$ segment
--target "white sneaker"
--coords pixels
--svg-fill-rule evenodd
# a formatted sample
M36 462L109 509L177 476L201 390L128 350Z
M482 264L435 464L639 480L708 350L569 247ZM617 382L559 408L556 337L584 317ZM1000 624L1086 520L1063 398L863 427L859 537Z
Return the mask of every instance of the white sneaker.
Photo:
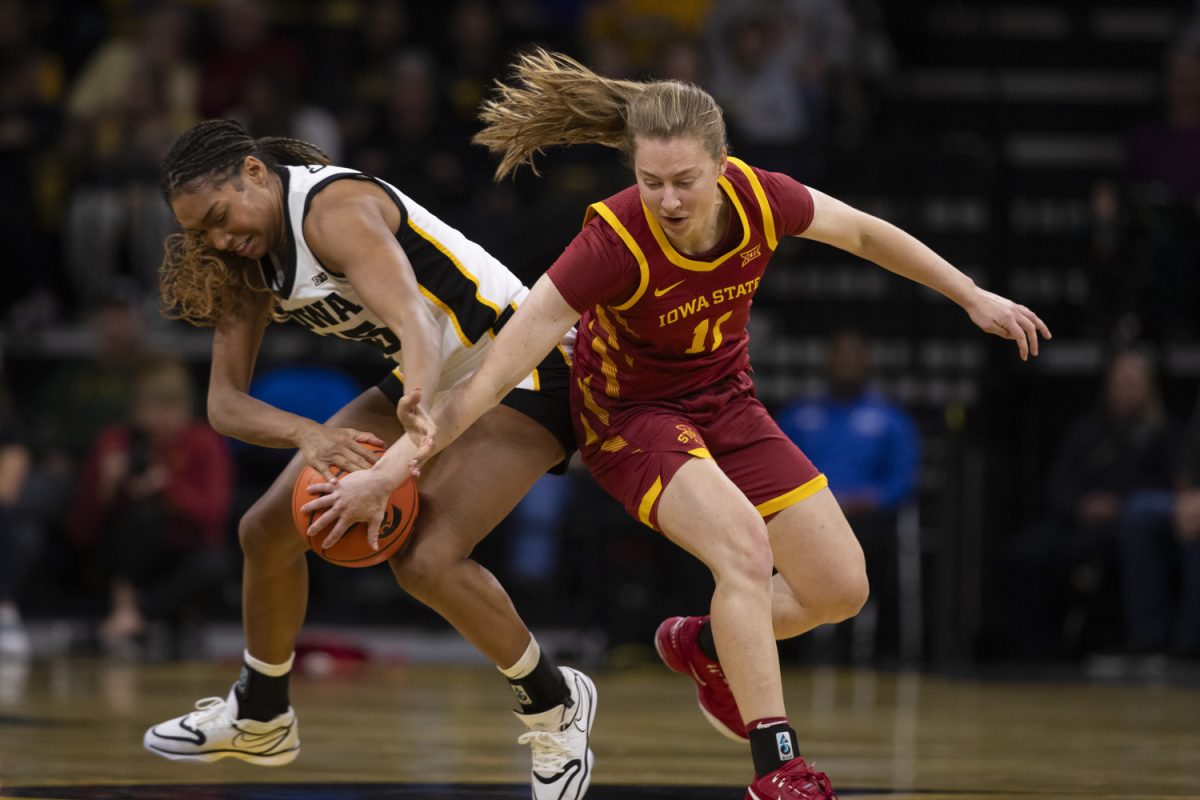
M578 800L584 796L589 786L595 756L589 748L590 731L595 713L597 693L593 682L581 672L567 667L560 667L570 691L571 699L561 706L536 714L513 713L531 730L518 738L519 744L529 744L532 749L532 765L531 780L533 800Z
M147 730L144 736L144 747L152 753L171 760L211 762L230 757L261 765L278 766L290 763L297 757L300 747L296 715L292 707L268 722L237 718L238 702L233 689L227 699L212 697L197 701L195 710L185 715L159 724Z

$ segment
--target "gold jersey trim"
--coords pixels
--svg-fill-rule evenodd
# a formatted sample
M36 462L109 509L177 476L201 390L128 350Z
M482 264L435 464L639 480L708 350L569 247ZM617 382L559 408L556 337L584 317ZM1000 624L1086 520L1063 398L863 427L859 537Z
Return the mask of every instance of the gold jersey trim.
M687 270L701 272L711 271L745 248L751 238L751 231L747 221L746 212L734 188L727 178L722 176L717 179L719 185L729 198L740 219L743 235L741 242L723 255L712 261L700 261L689 259L677 252L666 236L659 223L643 202L642 209L651 232L666 258L675 265Z
M602 202L597 202L589 205L589 212L593 212L598 213L620 237L637 261L640 274L638 286L632 297L624 303L612 307L618 310L626 310L635 304L645 292L649 283L649 267L647 259L644 253L633 237L612 211ZM585 224L592 217L588 212L585 216Z
M804 500L828 486L828 479L823 473L819 475L798 487L782 495L757 505L756 509L762 517L766 517Z
M497 319L501 316L501 310L499 306L483 297L479 290L479 281L477 277L467 270L460 260L436 238L418 226L409 218L408 225L416 234L427 241L447 258L465 278L475 286L475 300L482 305L492 311ZM450 316L457 334L465 346L470 347L472 343L464 332L456 315L448 305L422 286L420 291L442 310ZM486 332L495 334L490 329Z
M463 330L457 316L451 308L443 301L424 286L418 283L419 292L449 317L457 335L464 347L469 348L474 346Z
M764 231L769 249L773 251L777 248L778 243L772 211L763 188L759 179L751 167L742 160L732 157L728 157L728 161L734 165L745 174L752 188L754 194L759 204L763 222Z
M653 507L663 489L661 476L656 478L654 482L644 495L639 505L638 512L638 519L650 528L657 530L656 526L651 522L650 517Z

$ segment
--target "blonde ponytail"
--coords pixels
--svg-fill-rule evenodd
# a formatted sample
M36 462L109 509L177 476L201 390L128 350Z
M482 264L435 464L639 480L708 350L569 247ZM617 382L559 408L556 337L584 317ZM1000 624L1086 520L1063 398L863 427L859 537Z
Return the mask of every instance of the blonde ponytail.
M601 144L632 155L636 137L663 138L685 135L696 136L715 159L727 143L723 115L711 95L696 86L679 81L637 82L604 78L568 56L539 49L517 58L510 83L496 81L496 96L485 101L479 115L485 126L472 140L502 157L494 177L499 181L525 163L538 175L534 159L549 146L587 143Z

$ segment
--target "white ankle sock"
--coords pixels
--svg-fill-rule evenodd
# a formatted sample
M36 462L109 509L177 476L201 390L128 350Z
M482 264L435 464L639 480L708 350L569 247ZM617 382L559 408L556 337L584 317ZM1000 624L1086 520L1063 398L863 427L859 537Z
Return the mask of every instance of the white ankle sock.
M532 634L529 644L524 653L516 663L507 668L497 668L500 672L508 678L513 680L523 678L529 675L537 665L540 658L540 648Z
M272 677L277 677L285 675L291 671L295 656L294 651L287 661L281 664L271 664L260 660L251 655L247 648L244 652L244 659L246 664L260 674Z

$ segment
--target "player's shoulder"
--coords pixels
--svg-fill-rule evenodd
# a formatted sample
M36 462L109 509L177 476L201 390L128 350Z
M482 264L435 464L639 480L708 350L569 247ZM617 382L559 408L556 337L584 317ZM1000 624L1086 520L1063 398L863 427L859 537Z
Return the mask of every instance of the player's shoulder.
M309 195L305 204L303 224L306 232L336 232L328 230L331 226L355 228L378 218L384 218L388 211L395 206L395 202L379 184L372 180L362 178L362 173L345 171L329 176L333 178L347 178L332 180Z
M590 217L576 236L576 240L587 245L591 248L618 253L626 250L621 237L616 229L605 219L598 214Z

